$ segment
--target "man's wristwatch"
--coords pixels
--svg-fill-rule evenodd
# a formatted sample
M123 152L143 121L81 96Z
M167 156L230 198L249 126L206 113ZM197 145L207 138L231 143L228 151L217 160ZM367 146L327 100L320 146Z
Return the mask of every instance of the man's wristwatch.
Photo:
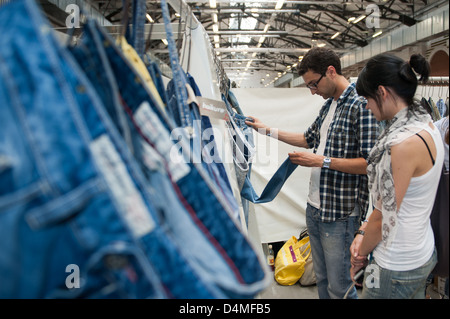
M325 168L329 168L331 163L331 159L327 157L325 157L323 161L323 166L321 167Z
M354 235L355 238L358 234L359 234L364 236L365 232L366 231L361 230L357 230Z

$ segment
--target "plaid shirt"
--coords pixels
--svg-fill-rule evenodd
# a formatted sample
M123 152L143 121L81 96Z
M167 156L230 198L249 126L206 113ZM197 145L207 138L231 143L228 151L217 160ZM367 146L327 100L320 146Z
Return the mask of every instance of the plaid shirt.
M337 101L336 111L329 128L324 154L325 156L337 158L367 158L378 137L378 123L370 111L365 109L367 101L356 93L355 84L351 84L344 91ZM359 203L361 211L361 219L365 219L369 203L368 180L367 175L358 175L345 173L330 169L322 168L320 178L321 218L323 222L331 222L348 216L353 212L356 203ZM329 98L321 109L318 117L305 133L305 137L309 147L314 149L316 154L320 139L320 128L327 114L333 99Z

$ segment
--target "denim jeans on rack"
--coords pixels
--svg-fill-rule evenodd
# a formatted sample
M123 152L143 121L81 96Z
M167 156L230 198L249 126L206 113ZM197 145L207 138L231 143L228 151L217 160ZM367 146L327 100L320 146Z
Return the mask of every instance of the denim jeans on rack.
M127 116L131 124L134 152L134 156L140 168L144 170L142 176L147 176L141 182L155 210L154 218L159 222L157 226L169 235L170 239L177 247L178 254L184 258L186 264L184 268L189 269L198 277L199 282L207 286L208 290L214 292L214 297L223 298L227 296L219 290L214 279L218 274L210 274L211 270L220 271L223 276L219 279L224 279L230 271L222 261L213 248L196 226L188 217L183 207L179 204L180 199L176 201L171 186L164 178L160 171L146 169L148 165L154 167L158 159L154 150L145 144L143 139L136 130L128 114ZM116 69L121 76L116 87L120 87L120 93L128 92L130 94L120 94L129 98L122 98L121 101L130 113L129 105L137 105L143 101L139 99L129 100L136 88L129 84L135 82L136 76L125 62L124 58L115 53L112 40L106 39L91 22L85 30L84 43L94 42L97 36L97 43L94 50L87 56L80 56L80 62L84 64L86 60L96 59L97 63L90 64L95 68L85 70L87 74L93 75L97 73L95 69L113 73L110 64L114 64ZM166 270L162 276L163 282L167 283L168 288L175 298L198 298L199 296L190 282L184 282L182 276L178 275L176 270L172 269L171 260L167 260ZM170 284L169 276L178 280L178 292L174 294L175 287ZM108 57L108 61L100 61L99 56L101 52ZM98 81L93 77L93 82L99 90L104 90L109 88L98 88ZM107 53L103 45L107 45ZM192 247L193 251L184 247ZM170 167L177 169L182 166ZM112 83L116 79L111 79ZM146 146L147 150L142 148Z
M239 298L245 298L252 297L267 285L267 278L259 256L231 217L231 211L223 197L216 189L201 165L189 162L189 158L184 158L184 162L189 166L189 174L173 177L177 189L185 200L198 225L221 254L225 258L239 285L227 292L227 296ZM136 113L143 103L135 103L137 97L146 92L138 81L130 81L123 75L117 79L119 88L126 87L130 89L122 92L123 100L125 100L135 123L139 123ZM140 126L140 131L144 134L146 142L154 148L160 142L161 138ZM131 72L124 72L119 59L110 65L121 74L131 74ZM162 127L167 127L157 112L153 112L151 118ZM190 153L189 146L179 142L183 147L182 155ZM152 110L155 106L147 96L147 100ZM109 57L110 51L114 48L110 46L106 48ZM168 149L178 149L175 144ZM168 143L174 143L171 139ZM171 164L168 160L167 165Z
M233 112L232 117L236 125L236 129L239 129L243 134L248 144L241 143L242 150L245 161L248 163L248 169L245 174L245 179L244 177L240 182L238 186L241 192L245 185L245 180L250 180L251 174L252 162L255 152L254 148L254 144L253 129L246 124L245 121L247 117L241 114ZM245 218L246 224L248 226L249 201L241 195L241 200Z
M227 97L227 99L233 108L236 109L237 113L241 115L245 115L244 114L241 109L237 100L237 99L231 89L229 89Z
M239 209L237 201L234 195L227 175L222 160L218 154L217 144L215 142L214 131L208 117L200 114L197 104L193 103L188 106L194 120L194 125L193 125L195 133L191 141L192 149L197 160L200 161L213 182L221 193L234 213L234 218L239 219ZM190 74L186 74L186 79L191 86L196 96L201 96L201 93L194 79ZM212 149L215 154L210 154Z
M162 73L157 63L149 58L148 56L147 58L148 62L146 64L148 68L150 74L153 80L161 98L164 104L167 106L168 101L167 94L163 80Z
M261 284L244 281L246 275L244 270L237 267L242 267L238 262L234 252L227 246L222 246L226 239L222 237L218 228L212 228L219 226L212 220L207 220L204 212L209 210L220 218L220 207L199 176L195 174L195 167L190 165L184 176L180 175L175 177L168 168L169 175L177 181L173 184L178 197L173 194L159 194L167 199L163 203L173 203L174 198L182 198L185 202L186 213L189 213L189 218L181 213L174 212L172 208L166 217L171 221L176 236L178 234L180 242L187 247L193 247L189 250L199 262L203 270L204 275L209 277L209 280L223 290L226 295L231 298L247 298L252 297L262 288ZM142 132L165 161L166 166L171 166L170 160L176 160L170 154L172 141L168 132L164 132L163 127L158 118L151 112L149 108L145 109L143 104L135 114L136 119ZM228 234L230 240L239 240L243 244L242 248L244 252L249 248L246 244L242 235L236 229ZM206 238L215 251L210 251L211 247L201 244ZM163 181L159 179L152 182L156 185L164 185ZM201 212L199 209L203 202L207 206ZM203 231L196 236L195 227ZM251 251L247 251L248 258L253 259ZM222 224L225 229L231 229L229 224ZM163 178L166 183L171 180ZM189 224L195 224L191 228Z
M252 138L250 142L249 140L252 133L249 128L245 123L246 117L237 113L233 110L224 96L222 98L226 106L229 118L227 122L227 130L232 146L233 158L239 190L241 190L244 184L246 177L250 171L250 165L254 155L255 151Z
M146 0L132 0L131 30L131 34L128 34L128 41L135 50L140 57L144 56L145 44L145 35L146 11Z
M0 134L0 155L3 164L0 171L0 298L166 298L167 294L145 252L131 230L118 213L119 209L112 191L94 161L89 144L89 133L86 129L75 97L83 88L64 76L73 69L61 61L63 51L52 36L50 26L42 17L40 8L32 0L19 0L0 7L0 31L3 35L0 40ZM152 220L146 220L146 227L139 230L151 232ZM85 100L86 107L91 107L91 101Z
M211 122L208 116L201 115L201 121L202 143L208 145L208 155L210 155L211 159L214 163L218 171L220 177L222 181L223 187L227 188L229 192L232 192L231 183L230 185L229 179L224 166L223 161L218 154L218 150ZM196 96L202 96L201 92L196 83L194 78L187 72L187 81L191 86ZM211 150L213 150L214 154L210 154Z
M153 127L149 128L150 121L146 120L149 115L143 115L144 112L150 112L152 116L157 117L148 105L142 104L136 112L135 120L143 132L149 129L156 142L155 148L150 147L134 129L132 134L137 143L135 143L135 156L139 158L145 173L148 178L150 195L162 221L161 226L171 233L174 241L181 247L189 247L186 251L194 269L200 273L202 278L224 291L223 297L229 291L234 291L233 295L239 293L241 284L237 283L231 268L226 263L220 249L216 249L201 230L202 225L197 225L195 214L190 215L186 208L180 203L184 198L177 194L167 174L168 171L177 175L187 174L189 170L186 164L183 170L182 163L177 166L171 165L167 172L163 163L163 155L168 153L167 145L172 143L168 132L163 126L157 128ZM118 54L114 59L110 51L109 56L114 63L120 66ZM130 69L123 69L121 74L131 74ZM86 43L89 33L86 29L84 40ZM133 105L135 101L123 101L128 104ZM97 68L102 69L101 63L96 63ZM123 83L129 83L131 79L124 79ZM178 166L178 172L173 171ZM83 61L89 58L84 57ZM140 144L142 149L138 148Z

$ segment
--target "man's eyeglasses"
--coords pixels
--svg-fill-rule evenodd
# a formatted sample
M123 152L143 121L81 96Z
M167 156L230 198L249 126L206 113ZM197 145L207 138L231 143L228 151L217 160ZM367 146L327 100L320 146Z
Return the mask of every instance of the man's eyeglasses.
M312 83L306 85L307 88L312 89L317 89L317 87L319 83L324 76L326 74L322 74L321 76L316 82Z

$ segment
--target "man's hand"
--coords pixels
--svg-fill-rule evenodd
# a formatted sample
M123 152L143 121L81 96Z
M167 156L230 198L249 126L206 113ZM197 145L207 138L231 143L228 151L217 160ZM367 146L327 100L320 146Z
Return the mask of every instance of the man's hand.
M291 163L306 167L322 167L325 156L319 155L309 152L297 152L288 153Z
M269 132L270 128L263 123L258 119L254 117L250 116L247 117L253 120L253 122L246 120L245 122L246 124L254 129L259 133L267 135Z

